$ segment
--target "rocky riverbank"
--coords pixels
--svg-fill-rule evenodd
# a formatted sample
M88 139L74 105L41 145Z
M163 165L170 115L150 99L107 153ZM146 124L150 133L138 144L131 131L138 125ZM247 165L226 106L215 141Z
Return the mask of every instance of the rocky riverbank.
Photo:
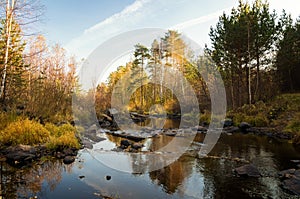
M69 164L75 161L75 157L77 156L78 149L74 148L67 148L60 150L52 150L48 149L45 145L32 146L26 145L19 145L15 146L11 146L0 150L0 161L2 162L6 162L12 166L17 167L30 166L33 162L45 157L50 157L48 156L59 158L57 159L62 159L65 164Z

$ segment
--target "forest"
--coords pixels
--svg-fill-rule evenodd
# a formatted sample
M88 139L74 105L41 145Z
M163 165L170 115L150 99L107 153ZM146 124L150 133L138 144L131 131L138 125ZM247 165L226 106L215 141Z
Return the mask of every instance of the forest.
M180 106L177 98L171 90L163 86L164 82L169 82L176 91L180 90L186 101L190 100L190 95L185 92L190 84L197 97L201 113L204 120L209 120L211 106L208 85L216 82L214 74L216 71L220 73L225 86L228 111L230 117L234 113L241 112L240 108L255 109L255 104L263 104L270 107L267 103L281 94L299 92L299 49L299 20L293 21L291 16L284 11L278 13L270 10L268 3L257 0L252 5L239 0L239 6L232 9L230 14L223 13L216 25L211 27L209 35L212 45L207 45L200 54L196 54L184 40L181 34L175 30L168 30L163 38L153 40L151 47L147 47L142 44L135 44L131 62L119 67L116 71L111 73L106 83L102 83L97 86L95 95L97 116L101 119L101 114L106 112L110 106L112 93L116 92L123 97L125 92L132 92L130 103L123 107L133 112L148 114L152 106L156 104L163 105L155 113L166 111L167 114L172 115L180 113ZM270 122L269 118L273 108L264 108L259 115L249 114L262 122L258 124L267 126ZM179 75L183 75L187 82L180 80ZM118 86L123 88L123 92L118 90ZM121 81L125 76L128 81Z
M168 115L180 115L180 105L174 91L163 86L163 82L168 82L176 90L181 91L185 100L189 101L191 97L186 93L188 86L191 86L198 100L199 108L203 116L209 119L210 105L210 92L208 88L208 84L201 75L201 70L210 70L205 78L212 81L214 71L218 71L221 75L225 87L227 104L229 115L242 107L265 103L284 93L295 93L300 91L300 19L295 20L283 10L281 14L271 11L267 2L257 0L250 4L239 0L239 6L232 9L230 14L225 13L219 17L218 23L211 27L209 35L212 45L206 45L201 53L196 54L184 40L181 33L176 30L168 30L162 38L153 40L151 47L147 47L142 44L136 44L134 48L133 59L110 74L106 83L101 83L85 97L95 99L97 117L101 118L111 106L111 96L125 74L129 81L122 82L129 89L120 91L120 95L130 91L134 91L130 98L130 102L123 107L130 111L149 115L150 108L157 103L162 110L155 110L157 114L165 110ZM2 4L1 36L0 69L1 80L0 91L1 121L2 132L12 122L27 120L35 121L43 125L48 124L73 123L72 110L72 95L80 93L80 87L76 74L76 70L82 61L78 61L74 56L68 57L66 51L58 44L49 46L44 36L40 34L28 34L28 30L38 19L40 12L31 12L37 10L35 1L22 2L12 1ZM186 81L179 81L181 74ZM98 67L102 67L100 62Z

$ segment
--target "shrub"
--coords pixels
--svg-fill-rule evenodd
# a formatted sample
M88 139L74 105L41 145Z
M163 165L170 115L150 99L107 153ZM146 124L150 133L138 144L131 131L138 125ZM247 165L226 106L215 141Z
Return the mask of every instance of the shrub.
M50 138L50 134L48 130L42 125L36 121L32 121L28 119L24 119L26 120L18 120L9 124L8 125L5 129L0 132L0 139L3 144L18 145L18 144L33 145L46 143L49 139Z
M80 145L78 140L75 135L75 132L71 131L66 131L68 132L64 132L61 136L58 137L52 136L50 140L47 144L47 147L50 149L57 149L70 148L74 148L79 149L80 147Z
M299 113L297 114L296 114L294 118L290 121L288 123L284 130L284 132L293 133L299 135L300 135L300 113Z
M8 125L9 124L17 120L17 118L18 118L16 114L8 113L0 112L0 131L6 128Z
M49 123L48 122L45 126L45 128L49 131L51 135L51 139L50 140L47 144L47 147L50 149L54 149L71 148L75 148L79 149L80 147L79 141L78 140L76 136L76 131L77 131L75 127L68 123L69 124L64 124L61 126L57 126L53 124Z

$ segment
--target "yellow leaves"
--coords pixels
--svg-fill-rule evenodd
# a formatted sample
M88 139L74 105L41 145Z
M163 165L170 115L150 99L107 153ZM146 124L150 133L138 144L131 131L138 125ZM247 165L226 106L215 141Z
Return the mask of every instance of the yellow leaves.
M46 144L50 149L63 148L69 148L67 147L76 148L81 148L78 140L76 137L76 128L69 124L65 124L61 126L56 126L53 124L48 123L44 126L36 121L32 121L28 119L24 120L18 120L9 124L5 129L0 132L0 143L8 145L16 145L20 144L29 145Z
M24 120L20 120L10 123L4 130L0 132L0 139L3 144L10 144L14 145L21 144L29 145L42 144L48 141L50 136L50 134L48 130L43 127L40 123L26 119Z

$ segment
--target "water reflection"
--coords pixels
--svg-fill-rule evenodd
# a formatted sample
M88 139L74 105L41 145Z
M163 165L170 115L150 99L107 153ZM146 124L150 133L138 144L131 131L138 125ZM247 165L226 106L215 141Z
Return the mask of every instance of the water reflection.
M6 199L15 198L27 198L32 197L41 192L42 192L46 185L50 190L50 191L54 191L57 185L62 179L62 170L65 169L69 172L71 172L71 167L65 166L59 161L53 161L47 160L40 164L36 164L29 168L17 169L12 167L5 163L1 162L1 192L2 198L8 198Z
M68 166L63 165L60 161L50 160L34 165L30 168L14 169L3 163L1 171L1 191L3 198L28 198L35 195L39 198L99 198L104 195L114 198L141 198L145 199L160 198L234 198L298 198L285 192L282 188L276 174L280 170L291 168L295 166L289 160L294 159L300 159L300 150L293 145L268 138L249 135L236 134L231 136L222 135L218 143L207 158L198 158L194 152L199 150L205 135L198 133L189 151L171 164L163 168L147 173L146 170L141 170L141 166L134 162L144 162L142 168L147 170L147 165L159 162L165 158L164 154L160 154L159 159L147 159L141 154L121 153L123 157L128 158L128 165L133 168L132 173L125 173L110 168L102 164L92 153L85 150L81 151L75 163ZM235 176L231 170L246 163L236 160L248 161L255 165L262 174L262 178L244 178ZM169 142L172 137L163 136L148 141L149 148L154 151ZM107 142L113 145L121 140L112 136ZM106 151L107 157L112 158L114 153ZM110 180L105 179L107 175L111 176ZM121 168L127 166L120 164ZM85 177L79 180L79 176Z

